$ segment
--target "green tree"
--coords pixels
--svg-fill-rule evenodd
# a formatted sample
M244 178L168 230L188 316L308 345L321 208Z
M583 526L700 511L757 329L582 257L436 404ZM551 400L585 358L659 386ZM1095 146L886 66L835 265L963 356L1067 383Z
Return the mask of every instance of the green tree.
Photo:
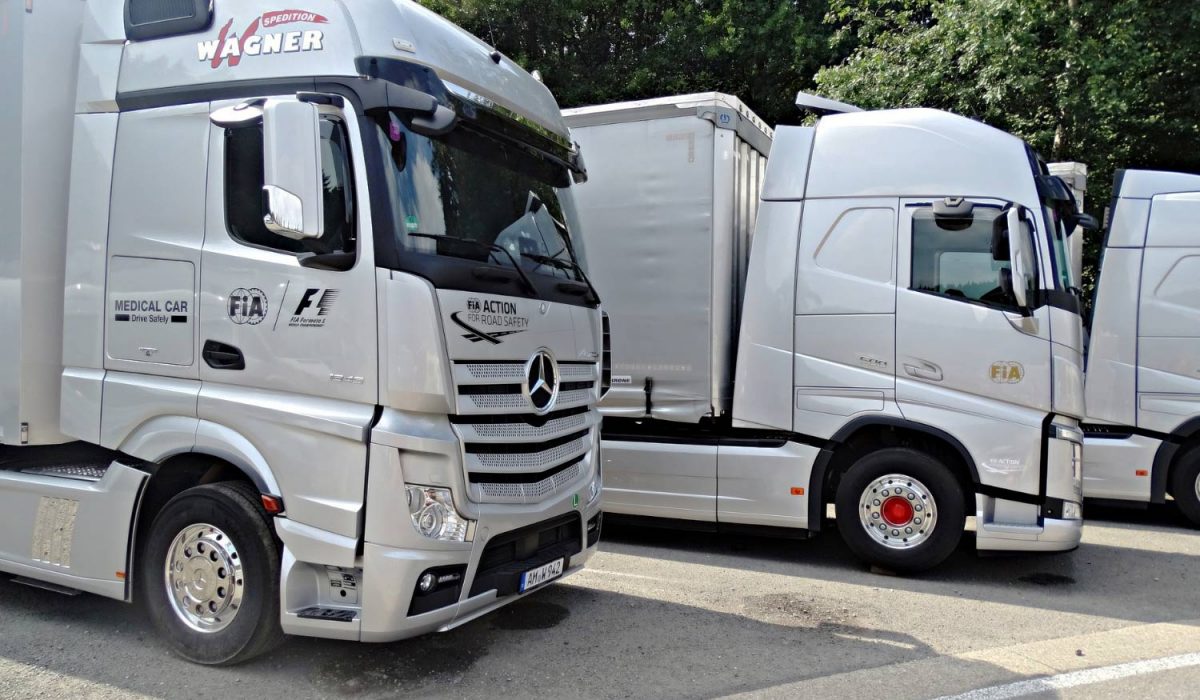
M1175 169L1200 172L1200 85L1195 78L1200 61L1200 3L1183 3L1176 0L831 0L827 21L836 28L832 42L849 58L819 72L815 79L821 92L871 108L925 106L945 109L976 118L1023 137L1050 160L1075 160L1089 164L1089 209L1099 215L1110 198L1113 171L1121 167ZM1085 252L1085 283L1094 284L1099 238L1092 236Z
M576 0L468 0L423 0L424 4L478 35L531 71L537 68L564 107L714 90L737 94L771 124L796 119L792 98L797 90L811 87L813 74L834 54L829 39L833 29L823 21L826 3L782 0L617 0L601 3Z

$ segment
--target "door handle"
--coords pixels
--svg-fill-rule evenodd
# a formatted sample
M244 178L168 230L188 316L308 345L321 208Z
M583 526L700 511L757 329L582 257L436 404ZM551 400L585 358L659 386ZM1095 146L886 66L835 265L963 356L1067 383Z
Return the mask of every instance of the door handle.
M203 347L202 356L209 367L219 370L244 370L246 366L244 357L240 349L230 345L216 341L208 340Z
M904 361L904 368L906 373L915 378L938 382L942 381L943 377L942 369L935 364L924 360L913 360L912 362Z

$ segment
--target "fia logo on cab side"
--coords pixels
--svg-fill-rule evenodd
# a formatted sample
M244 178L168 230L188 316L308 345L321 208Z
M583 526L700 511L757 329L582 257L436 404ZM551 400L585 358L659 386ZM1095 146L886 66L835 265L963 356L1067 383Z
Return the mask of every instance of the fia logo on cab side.
M258 325L265 319L268 307L267 297L261 289L255 288L239 288L230 293L228 304L228 315L231 321L239 325Z
M1023 365L1018 362L1006 361L1008 362L996 362L991 365L990 372L990 378L992 382L1003 384L1014 384L1019 383L1024 379L1025 373Z

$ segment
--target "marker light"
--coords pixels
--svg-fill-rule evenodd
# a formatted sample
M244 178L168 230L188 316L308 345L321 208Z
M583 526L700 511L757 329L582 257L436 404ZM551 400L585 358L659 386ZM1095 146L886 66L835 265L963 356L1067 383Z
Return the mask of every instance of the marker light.
M265 494L261 494L261 501L264 508L269 514L275 515L284 512L283 503L282 499L276 496Z

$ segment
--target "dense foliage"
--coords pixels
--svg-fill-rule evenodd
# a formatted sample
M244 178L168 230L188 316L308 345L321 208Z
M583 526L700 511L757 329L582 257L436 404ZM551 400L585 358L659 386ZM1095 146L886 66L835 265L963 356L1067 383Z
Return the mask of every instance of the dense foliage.
M1076 160L1089 164L1089 209L1100 215L1110 194L1113 169L1121 167L1156 168L1200 172L1200 2L1187 0L715 0L424 0L425 4L476 33L530 69L539 69L564 107L716 89L740 96L770 123L794 123L800 118L791 104L796 90L811 90L868 107L928 106L946 109L981 120L1024 137L1049 160ZM1088 260L1094 263L1095 237Z

